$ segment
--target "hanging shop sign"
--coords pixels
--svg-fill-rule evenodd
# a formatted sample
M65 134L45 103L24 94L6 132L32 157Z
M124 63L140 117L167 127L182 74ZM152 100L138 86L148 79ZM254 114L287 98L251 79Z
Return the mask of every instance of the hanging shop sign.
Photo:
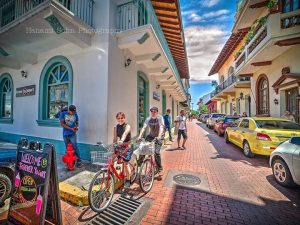
M159 93L154 91L153 94L153 99L156 99L154 100L160 101L160 94Z
M20 87L16 89L16 97L22 97L35 95L36 89L36 85L29 85L31 86Z

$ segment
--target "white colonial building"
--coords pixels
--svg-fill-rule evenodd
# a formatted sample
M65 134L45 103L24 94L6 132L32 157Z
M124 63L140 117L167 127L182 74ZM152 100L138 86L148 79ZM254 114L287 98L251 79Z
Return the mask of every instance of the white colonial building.
M132 126L132 136L136 135L149 111L150 106L157 106L162 114L170 107L173 118L188 101L189 75L180 11L179 1L139 0L36 0L29 1L16 0L0 0L0 140L16 142L22 137L37 141L54 143L59 154L65 151L62 139L62 132L57 115L62 107L72 104L76 105L80 121L78 136L79 147L84 159L89 159L89 150L98 141L111 142L116 112L123 111L126 115L127 122Z

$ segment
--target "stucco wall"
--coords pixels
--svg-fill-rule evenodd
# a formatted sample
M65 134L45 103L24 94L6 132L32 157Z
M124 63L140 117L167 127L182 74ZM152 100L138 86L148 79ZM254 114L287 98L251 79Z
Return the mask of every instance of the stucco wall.
M300 73L300 66L299 62L300 56L300 45L296 45L291 47L288 51L273 60L271 65L262 67L260 70L254 73L253 77L251 81L251 87L255 97L256 93L256 85L257 79L260 74L266 74L268 78L269 82L270 109L270 116L280 117L283 113L282 109L285 110L285 102L284 98L280 97L280 93L277 94L272 86L281 76L281 71L283 67L290 67L291 73ZM251 102L252 109L256 109L256 100ZM279 104L277 106L273 102L275 98L279 100Z
M108 42L108 34L103 33L92 36L92 46L83 49L72 44L68 44L48 51L38 55L38 59L36 64L32 65L27 64L22 66L19 70L15 70L7 68L0 68L0 74L4 73L8 73L13 77L14 93L16 88L36 84L36 93L34 96L22 97L16 97L15 93L13 99L13 124L0 124L0 132L41 137L58 140L62 140L62 127L51 127L39 126L36 121L38 119L39 85L41 72L47 61L51 58L58 55L64 56L70 61L73 71L73 102L77 107L80 120L80 128L78 134L78 142L94 144L101 138L106 139L106 132L107 84L107 80L108 66L107 62ZM95 4L93 21L95 28L104 28L108 27L108 15L107 8L110 0L103 0ZM22 78L20 74L21 69L28 72L28 78Z

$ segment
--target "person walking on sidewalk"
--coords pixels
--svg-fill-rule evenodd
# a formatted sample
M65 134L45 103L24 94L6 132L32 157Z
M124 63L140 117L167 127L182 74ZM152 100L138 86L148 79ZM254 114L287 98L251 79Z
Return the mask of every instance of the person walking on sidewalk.
M66 148L67 148L68 143L71 143L75 151L75 153L78 159L76 164L78 168L82 167L82 162L78 148L77 143L77 133L79 125L79 120L78 116L76 112L76 106L72 105L70 105L67 111L62 111L60 114L60 123L63 128L63 137Z
M138 137L139 141L142 137L147 127L149 127L150 131L149 135L146 136L145 140L149 142L155 140L155 158L158 168L158 172L162 172L163 169L161 161L160 149L161 149L164 132L164 123L163 118L162 116L158 114L158 108L153 106L150 110L151 114L151 116L146 119Z
M173 139L172 141L171 126L171 121L170 116L171 110L169 109L167 109L166 114L162 117L164 118L165 130L164 132L168 131L169 135L169 141L171 141L172 143Z
M125 149L128 149L126 154L123 158L124 162L124 166L126 178L126 181L124 185L125 188L129 188L131 183L130 180L130 173L131 175L130 167L128 163L131 159L131 157L133 153L133 148L131 138L131 129L130 125L125 122L125 114L122 112L118 112L116 116L117 121L117 125L114 128L114 137L113 142L117 143L120 146Z
M187 129L186 124L187 118L186 118L184 110L182 110L181 109L180 114L181 115L177 116L175 123L176 121L176 125L178 128L178 135L177 139L178 145L178 149L186 149L185 144L187 140ZM181 148L180 145L181 135L183 138L183 143Z

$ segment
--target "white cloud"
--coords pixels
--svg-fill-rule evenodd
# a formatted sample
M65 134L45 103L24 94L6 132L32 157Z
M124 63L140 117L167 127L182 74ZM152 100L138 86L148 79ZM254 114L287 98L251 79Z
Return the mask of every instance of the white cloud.
M202 6L205 7L211 7L216 5L221 1L219 0L202 0L201 3Z
M211 18L219 16L228 14L230 13L229 10L227 10L221 9L223 10L214 11L203 14L203 17L206 18Z
M218 76L212 76L208 77L208 74L213 64L222 48L228 37L229 33L222 30L220 27L217 26L209 27L193 26L184 29L188 59L190 75L193 82L199 82L203 83L208 82L211 80L216 80Z
M202 21L203 22L207 20L207 19L211 19L218 20L221 16L224 19L225 16L230 13L228 10L226 10L222 9L222 10L207 12L209 13L204 13L204 14L200 16L197 12L191 10L189 11L184 12L183 15L187 15L190 20L192 20L192 22L198 22Z

